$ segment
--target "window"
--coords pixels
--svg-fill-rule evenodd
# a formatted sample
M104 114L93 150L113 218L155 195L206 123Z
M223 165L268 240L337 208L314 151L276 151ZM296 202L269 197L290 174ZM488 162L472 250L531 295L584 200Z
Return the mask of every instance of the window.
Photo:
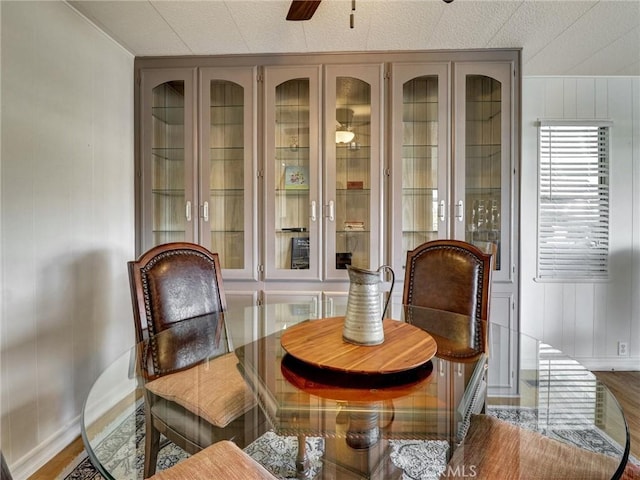
M541 122L539 130L539 157L538 275L538 279L606 279L608 275L609 218L609 124L604 122L581 123L577 122Z

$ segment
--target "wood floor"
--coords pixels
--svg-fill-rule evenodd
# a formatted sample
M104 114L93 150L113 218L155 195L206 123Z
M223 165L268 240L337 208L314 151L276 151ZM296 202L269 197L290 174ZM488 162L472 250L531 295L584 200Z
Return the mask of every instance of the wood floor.
M626 371L612 372L594 372L599 380L603 382L615 396L623 410L629 427L631 439L631 454L640 460L640 400L640 371L630 372ZM52 480L83 451L83 441L79 438L70 445L27 480Z
M625 415L630 433L631 454L640 460L640 372L619 371L613 372L608 372L594 372L597 378L608 387L618 401Z

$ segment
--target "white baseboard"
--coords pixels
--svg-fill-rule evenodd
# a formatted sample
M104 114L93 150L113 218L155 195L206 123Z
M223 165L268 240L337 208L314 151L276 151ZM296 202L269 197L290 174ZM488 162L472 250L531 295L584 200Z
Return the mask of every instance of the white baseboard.
M9 466L14 480L25 480L47 463L81 435L81 415L78 415L47 439L41 443L13 464ZM120 402L126 396L134 393L136 385L136 381L126 375L129 367L129 360L124 357L118 363L122 375L115 375L119 382L113 384L106 381L100 383L100 390L94 386L93 404L88 406L93 418L98 418Z
M577 361L591 371L640 371L640 357L591 357L587 358L575 358Z
M80 436L80 416L78 416L64 426L57 432L21 458L9 466L12 476L14 480L26 480L70 444Z

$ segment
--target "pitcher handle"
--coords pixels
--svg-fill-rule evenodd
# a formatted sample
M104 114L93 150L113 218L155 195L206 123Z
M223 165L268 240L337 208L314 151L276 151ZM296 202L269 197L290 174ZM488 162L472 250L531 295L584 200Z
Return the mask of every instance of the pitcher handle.
M388 297L385 303L384 309L382 313L382 319L384 319L391 298L391 294L392 294L395 282L395 275L393 270L390 266L386 265L383 265L378 268L377 272L379 272L384 269L388 270L391 274L392 279L391 286Z

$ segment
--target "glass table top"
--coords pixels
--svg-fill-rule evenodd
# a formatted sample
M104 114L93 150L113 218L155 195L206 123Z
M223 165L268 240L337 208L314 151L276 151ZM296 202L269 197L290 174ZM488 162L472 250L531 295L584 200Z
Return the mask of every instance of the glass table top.
M402 460L398 460L398 449L407 442L439 442L445 451L436 464L425 468L442 470L464 438L473 414L485 413L585 451L604 453L612 460L606 467L606 478L619 478L628 455L629 439L625 418L614 396L593 374L574 360L551 346L517 332L508 332L518 343L517 394L506 397L487 396L487 379L493 375L485 354L461 360L452 355L456 346L468 348L473 333L464 330L465 316L421 308L396 306L391 309L393 320L412 322L438 339L438 351L432 359L417 369L388 376L358 376L315 368L287 354L280 343L282 332L296 324L315 321L320 316L310 304L274 304L242 309L229 309L224 315L226 330L238 358L238 367L268 420L271 438L293 438L302 447L291 453L298 476L308 478L402 478ZM99 376L86 399L82 421L82 437L91 461L106 479L124 480L141 475L144 446L144 380L137 369L136 358L146 345L136 345L122 355ZM170 336L189 332L192 325L208 319L186 319L177 331L159 333L153 341L170 343ZM188 456L177 447L169 443L159 457L169 465ZM321 446L319 465L309 463L311 439ZM491 335L503 335L505 327L491 325ZM268 463L268 458L258 455L259 462Z

